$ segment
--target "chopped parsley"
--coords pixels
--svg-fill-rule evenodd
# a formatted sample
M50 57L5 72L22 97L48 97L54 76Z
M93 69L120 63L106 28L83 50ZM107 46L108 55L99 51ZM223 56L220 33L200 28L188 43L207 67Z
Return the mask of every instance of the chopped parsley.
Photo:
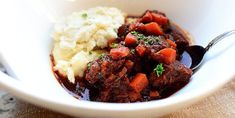
M118 46L118 44L114 43L113 43L109 46L112 48L117 48Z
M163 66L161 62L160 64L158 64L154 69L155 74L156 73L159 78L163 73L165 71Z
M133 55L135 53L135 49L132 49L130 50Z
M135 31L132 31L131 34L135 36L135 38L136 36L138 40L143 40L145 44L149 44L152 45L156 42L159 42L160 38L157 36L146 36L143 34L139 33Z
M83 18L87 18L88 14L87 16L87 13L83 13L82 16Z
M138 40L144 40L144 41L148 39L146 39L147 37L146 36L142 34L135 31L133 31L130 33L138 38Z
M147 39L147 41L144 41L151 45L156 44L154 43L159 43L160 41L160 37L156 36L148 36Z
M105 55L105 53L102 53L99 57L99 58L103 58Z
M87 66L87 67L89 71L91 67L91 63L88 63Z

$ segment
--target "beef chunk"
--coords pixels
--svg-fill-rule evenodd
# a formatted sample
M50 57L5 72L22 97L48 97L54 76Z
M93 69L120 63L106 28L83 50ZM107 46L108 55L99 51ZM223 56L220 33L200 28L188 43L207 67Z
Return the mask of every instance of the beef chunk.
M187 39L185 39L185 37L180 33L176 31L172 31L171 36L172 34L173 39L177 45L177 47L179 55L181 55L186 48L188 45L189 47L189 43Z
M176 61L169 65L164 64L164 68L165 70L161 76L159 77L157 76L155 72L153 72L151 73L149 78L153 87L158 89L162 89L168 86L171 86L177 83L177 84L182 83L188 83L190 78L192 74L192 72L191 70L187 68L182 64L178 61Z
M118 37L122 38L123 40L125 37L129 32L129 25L125 24L121 26L118 28Z
M117 71L124 65L125 61L124 59L118 60L116 61L112 60L110 56L108 55L105 56L97 60L93 61L88 64L89 66L89 67L85 72L85 80L86 80L91 84L93 84L100 80L104 81L103 80L103 78L109 78L107 77L111 78L110 76L111 74L116 72Z
M128 94L129 86L129 80L127 77L127 73L128 69L125 67L126 61L125 59L114 60L109 56L111 55L107 55L103 57L94 61L90 62L90 68L86 70L85 75L86 73L85 79L92 88L91 91L92 93L96 93L96 95L92 96L91 100L97 101L108 102L126 102L130 101L129 98ZM95 92L92 91L95 90Z
M90 62L88 65L90 66L86 72L87 73L85 77L85 78L90 84L94 84L95 83L102 77L100 72L101 68L99 64L97 63L99 62L93 61L95 62Z

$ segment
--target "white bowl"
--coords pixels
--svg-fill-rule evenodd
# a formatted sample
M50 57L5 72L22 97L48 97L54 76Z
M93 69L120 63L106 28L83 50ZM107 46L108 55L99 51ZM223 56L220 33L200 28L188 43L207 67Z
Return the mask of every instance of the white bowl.
M218 0L155 0L141 0L137 1L133 0L74 0L11 0L7 1L1 1L0 9L1 15L0 32L0 44L1 58L5 66L12 77L10 77L0 72L0 84L15 95L22 99L37 105L67 114L75 116L100 117L149 117L160 116L174 111L178 109L189 105L207 96L230 80L235 74L235 56L233 55L235 51L235 41L232 40L233 36L216 45L213 49L208 52L202 67L193 75L189 84L175 94L165 99L139 103L127 103L123 104L109 103L102 103L77 100L66 92L57 81L53 75L51 68L49 55L52 47L52 40L50 37L54 19L71 13L71 12L96 6L114 6L130 14L135 15L141 14L147 9L156 9L166 13L168 17L188 31L194 38L196 43L204 46L215 36L225 31L235 28L235 15L233 14L235 1L231 0L218 1ZM13 79L13 77L18 79Z

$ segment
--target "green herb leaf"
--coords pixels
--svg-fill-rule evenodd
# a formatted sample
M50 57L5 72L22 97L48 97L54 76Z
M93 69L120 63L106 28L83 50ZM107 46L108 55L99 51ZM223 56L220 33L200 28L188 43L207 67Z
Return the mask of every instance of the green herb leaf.
M134 31L132 31L131 34L137 36L138 34L138 32Z
M87 13L83 13L82 16L84 18L86 18L88 16Z
M87 67L89 71L91 67L91 63L88 63L87 66Z
M133 31L130 33L138 38L138 40L146 40L146 36L145 36L142 34L135 31Z
M112 48L116 48L118 45L119 44L113 43L109 46Z
M159 42L160 40L161 39L157 36L146 36L143 34L139 33L135 31L132 31L131 34L135 36L135 38L136 36L138 40L143 40L145 44L153 45L155 42Z
M156 73L159 78L163 73L165 71L163 66L161 62L160 64L158 64L154 69L155 74Z
M135 53L135 49L132 49L130 50L133 55Z
M105 53L103 53L98 57L101 58L105 56Z

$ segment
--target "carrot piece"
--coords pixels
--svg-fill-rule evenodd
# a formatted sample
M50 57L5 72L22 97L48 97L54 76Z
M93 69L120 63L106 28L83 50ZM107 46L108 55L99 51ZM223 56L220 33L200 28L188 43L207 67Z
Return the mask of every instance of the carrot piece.
M163 34L163 32L160 26L155 22L150 22L152 23L145 24L145 28L146 32L150 34L161 35Z
M146 23L147 22L151 22L153 20L152 13L151 15L150 11L147 11L143 16L141 19L141 22Z
M144 56L146 49L144 46L139 45L135 48L136 52L141 56Z
M151 98L155 98L160 97L160 95L158 91L150 91L149 97L150 95Z
M160 25L164 25L168 23L168 18L160 14L152 13L151 16L152 14L153 21L158 23Z
M176 49L177 46L176 43L169 39L166 39L166 41L172 48Z
M137 39L135 36L130 33L129 32L125 38L124 42L126 43L124 44L128 46L136 44L138 40Z
M171 48L165 48L157 52L159 54L163 56L163 59L164 63L169 64L170 64L175 61L176 57L176 50Z
M120 47L118 48L114 48L110 50L110 54L113 59L117 59L122 58L128 56L130 52L129 48L125 47Z
M130 83L130 85L133 89L134 90L137 92L141 92L147 85L148 87L148 83L149 83L147 78L145 74L141 73L137 73L134 78Z

